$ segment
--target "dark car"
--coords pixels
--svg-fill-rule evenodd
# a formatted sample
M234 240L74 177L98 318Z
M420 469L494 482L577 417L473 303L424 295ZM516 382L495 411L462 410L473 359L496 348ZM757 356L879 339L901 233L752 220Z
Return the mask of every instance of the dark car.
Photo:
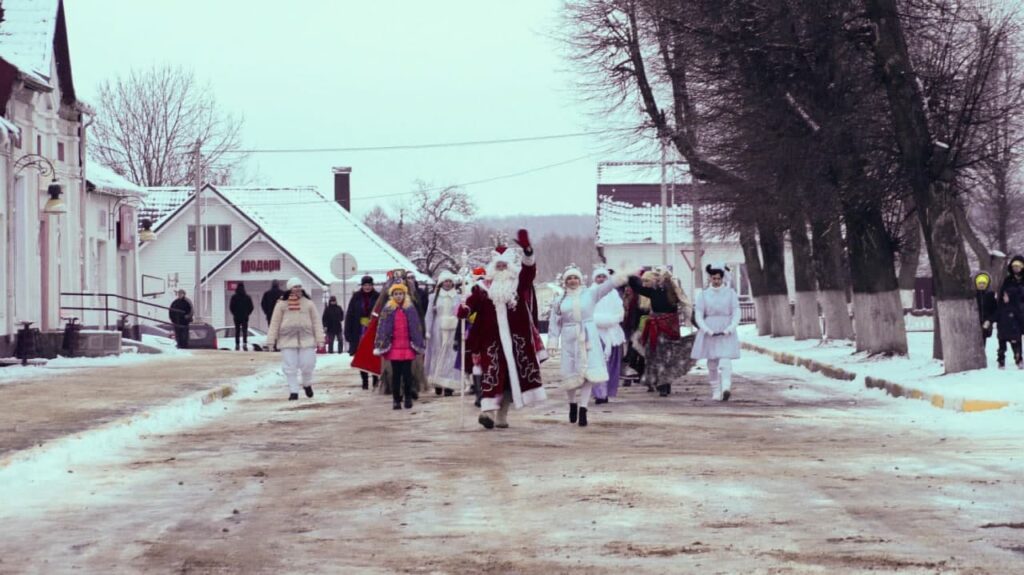
M204 323L193 323L189 325L189 349L218 349L217 335L215 329L211 325ZM175 339L173 328L170 324L161 324L157 325L143 324L139 326L140 328L140 333Z

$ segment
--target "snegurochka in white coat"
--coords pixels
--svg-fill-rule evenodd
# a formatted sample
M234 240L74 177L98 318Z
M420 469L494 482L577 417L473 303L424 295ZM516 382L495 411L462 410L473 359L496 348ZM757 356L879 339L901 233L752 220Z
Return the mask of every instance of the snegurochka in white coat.
M587 425L587 409L593 385L608 381L608 372L599 332L594 319L596 304L620 284L616 275L609 281L584 288L582 273L574 266L562 273L561 279L564 292L552 308L548 332L548 345L562 348L561 372L569 403L569 418L571 423L578 423L581 427Z
M455 288L456 275L446 271L440 274L436 290L429 298L425 321L425 329L428 340L425 358L425 370L429 384L449 395L458 388L461 381L461 374L458 361L458 351L461 347L459 328L458 310L462 300L461 294Z
M605 383L595 384L593 392L598 403L605 403L609 397L616 397L621 369L622 355L622 347L626 340L622 325L625 313L623 301L617 290L613 289L597 302L594 312L594 319L600 338L608 373L608 379ZM610 272L604 268L598 268L592 273L593 283L598 284L610 281Z
M705 269L709 277L709 286L704 289L698 297L695 306L695 320L699 330L694 343L691 355L692 359L707 359L709 378L713 401L728 400L731 395L732 359L740 358L740 346L737 333L740 317L738 293L730 286L725 283L725 274L730 270L724 263L708 264Z

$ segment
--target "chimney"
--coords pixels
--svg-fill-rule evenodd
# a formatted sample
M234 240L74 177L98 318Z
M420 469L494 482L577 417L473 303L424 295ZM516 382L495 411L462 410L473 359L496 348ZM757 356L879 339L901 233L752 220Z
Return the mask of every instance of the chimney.
M334 200L347 211L351 211L351 193L350 178L352 167L334 167L332 170L334 174Z

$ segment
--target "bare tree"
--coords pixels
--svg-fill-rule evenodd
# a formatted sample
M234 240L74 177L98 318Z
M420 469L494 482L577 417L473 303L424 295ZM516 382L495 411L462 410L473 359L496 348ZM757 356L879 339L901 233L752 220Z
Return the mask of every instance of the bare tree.
M225 112L218 106L209 85L200 85L191 70L164 65L132 71L126 76L103 82L99 88L97 117L92 134L95 143L90 147L100 162L137 184L145 186L168 186L192 184L192 152L197 141L201 143L203 154L203 172L209 182L227 183L246 156L234 152L239 148L243 122L241 118Z

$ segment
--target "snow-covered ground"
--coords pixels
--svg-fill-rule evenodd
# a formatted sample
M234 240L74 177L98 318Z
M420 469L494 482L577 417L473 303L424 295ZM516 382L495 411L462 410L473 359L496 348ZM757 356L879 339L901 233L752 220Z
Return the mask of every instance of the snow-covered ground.
M823 344L816 340L795 341L792 337L777 337L758 336L754 325L740 326L740 340L768 349L810 359L857 374L856 384L862 386L864 377L880 378L930 394L939 394L952 399L963 398L1024 404L1024 372L1015 367L1010 351L1006 370L996 369L997 339L989 338L986 349L990 367L983 369L944 376L942 362L932 359L933 334L929 332L908 332L909 355L905 357L870 357L864 353L856 353L852 342L834 341Z

